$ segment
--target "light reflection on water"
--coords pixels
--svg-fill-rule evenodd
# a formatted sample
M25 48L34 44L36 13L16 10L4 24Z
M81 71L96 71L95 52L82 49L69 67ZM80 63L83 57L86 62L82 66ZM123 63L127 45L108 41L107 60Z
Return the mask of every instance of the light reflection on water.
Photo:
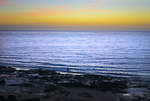
M133 75L150 76L150 32L46 32L38 31L40 32L34 31L0 31L0 65L11 66L33 68L43 68L55 70L60 71L66 71L68 67L73 72L89 73L98 74L102 74L122 76Z

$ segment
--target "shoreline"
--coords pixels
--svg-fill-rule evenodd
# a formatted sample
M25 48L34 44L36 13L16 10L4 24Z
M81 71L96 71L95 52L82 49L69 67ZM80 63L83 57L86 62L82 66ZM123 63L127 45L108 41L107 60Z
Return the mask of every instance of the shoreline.
M30 101L34 99L34 101L40 101L38 100L45 101L95 101L99 101L100 98L101 100L102 101L149 101L150 99L149 94L150 96L150 91L149 80L148 82L144 82L141 80L131 80L127 78L119 77L114 77L101 75L81 74L83 75L77 74L67 73L52 71L54 70L34 69L26 69L24 70L17 68L0 66L0 101L4 101L4 99L9 99L7 98L10 94L11 95L20 101Z
M80 75L94 75L107 76L114 77L125 78L129 78L133 77L134 78L138 77L141 78L145 78L150 79L150 77L143 76L141 75L128 74L124 75L126 74L117 74L119 73L115 74L111 73L105 74L106 73L98 74L91 73L85 72L76 72L69 70L64 71L51 69L45 68L37 68L33 67L35 68L22 67L8 66L6 66L0 65L0 67L9 67L13 68L17 70L26 70L24 71L29 70L35 70L39 69L51 71L56 71L58 73L65 74Z

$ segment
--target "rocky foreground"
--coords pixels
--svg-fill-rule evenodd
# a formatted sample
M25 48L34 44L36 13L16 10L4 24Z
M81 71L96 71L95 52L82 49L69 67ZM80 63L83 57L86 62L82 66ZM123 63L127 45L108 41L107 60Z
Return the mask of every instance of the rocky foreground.
M6 67L1 66L0 69L0 101L53 101L150 101L150 82L148 81L146 82L140 79L131 79L115 77L95 75L81 75L65 74L59 73L55 71L38 69L22 70L16 70L16 68Z

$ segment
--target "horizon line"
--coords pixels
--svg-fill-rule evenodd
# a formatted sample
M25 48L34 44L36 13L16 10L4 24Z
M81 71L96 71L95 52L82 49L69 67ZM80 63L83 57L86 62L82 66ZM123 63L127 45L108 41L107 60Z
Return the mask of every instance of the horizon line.
M57 32L150 32L150 30L37 30L33 29L35 30L0 30L1 31L44 31L42 32L46 31Z

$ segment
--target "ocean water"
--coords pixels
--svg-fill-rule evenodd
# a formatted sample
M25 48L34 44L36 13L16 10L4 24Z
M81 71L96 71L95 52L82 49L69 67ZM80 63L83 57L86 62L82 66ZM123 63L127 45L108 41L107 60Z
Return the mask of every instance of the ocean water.
M0 31L0 65L5 66L10 66L24 68L42 68L60 71L65 72L69 71L70 72L74 72L85 73L105 75L120 76L143 76L150 77L150 32L62 32L40 31Z

